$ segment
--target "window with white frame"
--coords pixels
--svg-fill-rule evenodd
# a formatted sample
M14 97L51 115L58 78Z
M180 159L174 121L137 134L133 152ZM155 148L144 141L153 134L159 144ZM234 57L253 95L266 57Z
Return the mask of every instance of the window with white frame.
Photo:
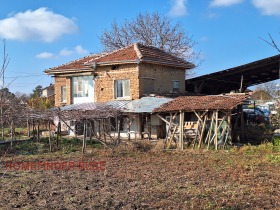
M176 80L174 80L172 81L173 85L173 92L178 92L180 87L180 81Z
M61 102L66 102L67 101L66 94L66 86L61 86Z
M71 78L73 79L73 96L76 97L88 97L89 81L90 77L88 76L82 76L78 77L75 77Z
M130 80L115 80L114 82L114 86L115 98L129 98L130 96Z

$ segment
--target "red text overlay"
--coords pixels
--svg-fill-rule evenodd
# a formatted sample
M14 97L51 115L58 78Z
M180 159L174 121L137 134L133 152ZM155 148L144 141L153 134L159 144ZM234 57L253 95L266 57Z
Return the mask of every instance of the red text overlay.
M105 170L105 161L101 161L83 162L84 161L79 162L69 161L70 162L64 161L47 162L41 161L42 162L37 161L39 162L6 162L5 165L6 170L24 170L24 171L28 170L32 171L39 170L64 170L62 171L69 170L78 170L97 171L101 171Z

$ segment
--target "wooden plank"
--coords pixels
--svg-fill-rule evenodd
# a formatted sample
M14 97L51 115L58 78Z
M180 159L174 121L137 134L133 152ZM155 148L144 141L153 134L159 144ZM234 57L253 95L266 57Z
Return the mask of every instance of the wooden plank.
M179 150L183 150L183 126L184 118L183 120L184 116L184 112L180 110L180 115L179 130L179 143L178 148Z
M200 135L198 148L199 148L200 150L202 141L203 137L203 134L204 132L207 119L207 114L204 118L204 121L202 127L201 134Z
M216 111L216 118L215 131L216 135L215 138L215 150L219 149L218 148L217 145L218 147L218 111Z
M173 139L178 126L177 124L174 128L174 129L172 133L168 142L167 143L167 148L166 146L167 150L170 146Z

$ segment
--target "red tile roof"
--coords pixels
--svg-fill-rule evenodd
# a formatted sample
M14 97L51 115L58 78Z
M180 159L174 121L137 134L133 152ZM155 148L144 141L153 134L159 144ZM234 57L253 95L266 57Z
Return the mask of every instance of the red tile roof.
M91 54L91 55L75 60L68 63L51 68L50 68L44 72L49 73L64 71L62 72L68 72L72 70L76 71L79 70L93 70L86 66L85 67L84 63L88 62L100 56L100 54Z
M181 111L205 110L230 110L237 106L237 105L241 104L247 99L248 95L209 95L207 96L182 96L162 105L158 108L155 109L154 112L171 112L183 110Z
M146 46L138 43L134 44L128 46L109 53L107 53L96 55L97 54L87 56L70 62L56 67L51 68L45 71L45 72L49 74L62 73L82 71L91 71L93 65L99 66L104 65L108 65L128 63L149 63L175 67L186 69L194 68L195 66L193 64L172 55L164 51L152 46Z
M87 63L91 64L94 63L97 65L107 65L119 63L140 63L138 62L148 63L161 64L159 65L171 66L186 69L194 68L195 66L192 64L184 60L174 56L162 50L155 47L142 45L143 44L136 43L104 55L97 58L96 58L90 62Z

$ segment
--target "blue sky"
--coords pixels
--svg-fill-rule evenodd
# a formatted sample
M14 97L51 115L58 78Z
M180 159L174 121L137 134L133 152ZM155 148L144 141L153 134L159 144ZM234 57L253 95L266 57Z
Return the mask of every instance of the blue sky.
M110 28L113 19L119 23L136 17L138 13L155 12L169 16L174 23L180 22L185 30L197 43L194 50L201 53L202 63L196 71L197 76L229 68L274 55L279 53L259 38L269 39L268 32L274 37L276 42L280 39L280 0L158 0L84 0L80 1L76 0L9 0L1 5L0 16L0 38L6 38L7 51L11 60L6 71L6 85L13 81L8 88L13 92L30 93L35 86L39 85L46 86L54 80L44 74L44 70L93 53L100 52L102 48L98 38L104 29ZM2 64L2 42L0 47L0 64Z

